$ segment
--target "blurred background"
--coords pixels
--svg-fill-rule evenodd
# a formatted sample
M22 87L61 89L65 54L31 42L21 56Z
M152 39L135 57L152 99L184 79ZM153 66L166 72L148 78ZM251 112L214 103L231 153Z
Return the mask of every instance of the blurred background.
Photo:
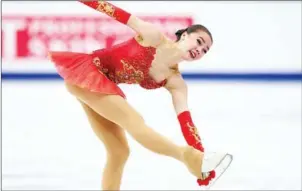
M184 28L193 23L203 24L213 33L214 44L210 52L200 61L181 64L181 69L189 87L189 104L195 122L204 140L205 147L209 150L231 152L234 156L233 164L213 189L228 190L244 189L283 190L301 190L301 84L302 80L301 53L301 1L272 2L192 1L146 1L142 2L130 1L113 1L114 4L142 18L159 26L165 34L173 38L176 30ZM2 190L95 190L100 189L101 174L105 159L104 147L93 133L79 104L65 89L62 81L47 58L47 50L60 50L86 52L110 46L132 37L133 33L129 28L77 2L65 2L3 1L2 6L2 36L1 40L2 72ZM195 179L187 172L186 168L170 158L156 155L144 149L129 137L132 153L126 168L121 190L139 189L198 190ZM168 93L163 89L147 91L137 86L121 85L126 94L131 105L141 113L150 126L179 144L185 144Z

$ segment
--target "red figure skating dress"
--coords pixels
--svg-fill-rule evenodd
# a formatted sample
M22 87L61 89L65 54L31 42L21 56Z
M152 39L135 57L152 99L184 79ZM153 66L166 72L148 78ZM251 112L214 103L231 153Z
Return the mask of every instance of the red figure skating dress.
M94 51L90 54L69 52L49 52L49 58L53 61L60 76L66 81L70 83L89 90L93 92L98 92L104 94L110 94L119 95L125 98L126 97L122 90L117 85L122 83L133 84L137 84L146 89L154 89L159 88L165 85L166 80L159 83L155 82L149 75L149 69L154 58L156 48L152 47L144 47L139 42L143 40L139 35L125 42L116 45L110 48L102 49Z
M89 90L93 92L97 92L103 94L108 94L119 95L125 98L125 95L117 85L121 83L134 84L138 84L144 88L149 89L153 89L165 86L166 80L159 83L157 83L150 77L149 72L156 51L156 47L147 47L140 45L143 40L140 36L138 36L123 43L114 46L110 48L97 50L90 54L69 52L50 52L49 55L50 59L54 62L60 76L67 82ZM204 150L199 136L194 125L189 111L184 111L177 116L180 123L182 132L187 143L194 148L204 152ZM81 0L82 3L115 19L121 23L127 24L131 14L105 1L91 1ZM213 170L206 173L202 173L202 179L198 179L198 185L209 185L210 181L215 177L215 171Z

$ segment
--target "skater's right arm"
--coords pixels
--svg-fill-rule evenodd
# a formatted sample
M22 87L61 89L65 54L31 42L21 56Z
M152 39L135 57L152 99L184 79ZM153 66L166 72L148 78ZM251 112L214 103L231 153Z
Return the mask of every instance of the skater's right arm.
M145 43L151 46L156 46L162 42L163 36L163 35L158 28L152 24L144 21L135 16L128 12L108 2L101 0L102 1L81 0L80 1L80 2L100 12L104 13L112 18L113 18L119 22L126 25L138 33L144 39Z
M172 97L172 100L175 111L177 115L178 120L180 124L182 133L185 139L188 144L189 145L202 152L204 152L204 149L198 131L193 122L188 106L188 89L186 84L180 73L176 73L168 78L165 88L169 91Z

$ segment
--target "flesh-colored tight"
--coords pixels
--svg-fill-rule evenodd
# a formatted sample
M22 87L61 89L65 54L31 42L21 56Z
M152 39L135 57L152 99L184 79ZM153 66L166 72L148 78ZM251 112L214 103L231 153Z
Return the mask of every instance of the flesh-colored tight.
M107 161L103 171L102 188L104 190L119 190L120 188L123 171L124 167L129 155L129 148L124 130L126 131L139 143L147 149L156 153L174 158L175 159L184 163L188 168L191 173L197 177L201 177L201 169L203 153L186 146L180 146L175 144L146 125L142 117L127 103L125 99L117 95L110 95L95 93L71 84L65 83L68 91L78 99L82 105L89 121L95 133L104 144L107 152Z

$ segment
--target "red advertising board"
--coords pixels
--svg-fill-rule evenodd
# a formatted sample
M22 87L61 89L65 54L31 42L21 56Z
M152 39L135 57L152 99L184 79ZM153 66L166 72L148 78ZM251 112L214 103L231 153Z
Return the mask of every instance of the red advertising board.
M89 52L93 50L112 46L112 45L130 38L134 35L134 32L126 26L108 17L62 16L51 16L47 15L43 16L36 16L4 15L2 18L2 55L4 59L25 59L29 58L38 59L44 59L46 56L49 50L71 51L80 52ZM192 17L188 16L142 16L141 18L156 25L167 35L173 39L176 30L187 27L193 23Z

